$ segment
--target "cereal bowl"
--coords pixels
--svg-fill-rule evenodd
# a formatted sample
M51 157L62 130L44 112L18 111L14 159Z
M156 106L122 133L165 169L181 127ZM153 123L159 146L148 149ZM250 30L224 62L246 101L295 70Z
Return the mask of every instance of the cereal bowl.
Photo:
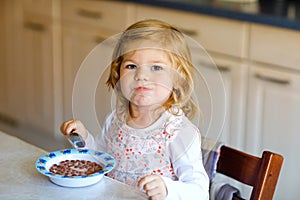
M116 163L115 159L110 155L104 152L87 149L66 149L48 153L37 159L36 164L36 169L42 174L49 177L52 182L58 185L66 187L81 187L90 185L94 184L98 182L102 179L104 174L108 173L110 171L115 167ZM62 169L68 171L70 170L70 168L74 169L73 171L85 172L89 171L92 173L83 173L77 174L67 173L61 173L54 170L53 172L53 167L60 165L64 165L60 163L67 163L69 164ZM84 164L79 168L73 164L78 162L87 163L93 163L93 165L99 165L102 167L96 169L99 169L94 172L89 170L87 164L87 170Z

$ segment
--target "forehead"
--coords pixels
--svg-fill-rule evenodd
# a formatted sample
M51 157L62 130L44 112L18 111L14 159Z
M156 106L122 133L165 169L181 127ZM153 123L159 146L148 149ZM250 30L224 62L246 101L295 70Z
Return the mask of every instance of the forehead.
M129 52L124 55L124 61L128 60L137 61L155 61L160 62L158 61L165 62L171 62L169 53L164 50L160 49L150 48L146 48L144 49L139 49Z
M170 38L160 37L159 38L160 35L153 34L153 35L135 38L131 38L129 37L123 40L121 40L120 45L120 53L124 55L125 53L134 51L140 49L145 49L149 48L165 50L171 52L175 52L175 51L178 47L176 42L172 42Z

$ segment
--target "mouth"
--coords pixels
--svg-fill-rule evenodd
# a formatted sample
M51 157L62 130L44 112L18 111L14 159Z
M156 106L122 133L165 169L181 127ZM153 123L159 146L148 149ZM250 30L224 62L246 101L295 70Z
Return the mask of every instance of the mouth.
M135 90L137 92L146 92L152 90L150 88L143 86L138 86L140 87L136 87Z

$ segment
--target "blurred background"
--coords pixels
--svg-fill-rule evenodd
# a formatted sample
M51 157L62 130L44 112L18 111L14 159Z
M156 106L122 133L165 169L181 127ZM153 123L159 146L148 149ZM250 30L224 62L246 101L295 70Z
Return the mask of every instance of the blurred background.
M72 105L73 86L77 71L90 51L107 38L122 31L129 25L141 19L154 18L163 20L177 27L204 47L213 60L208 61L195 56L195 62L213 83L217 69L223 79L224 87L211 86L215 94L226 94L223 104L226 111L224 119L224 107L210 104L201 91L197 95L204 114L198 125L203 135L222 141L228 145L259 156L263 150L270 150L283 155L285 159L274 199L298 199L300 192L297 186L300 184L300 175L296 172L300 167L298 156L300 136L300 56L300 2L295 0L242 0L238 1L228 0L157 0L129 1L73 0L0 0L0 22L1 26L0 39L0 130L20 138L44 149L50 151L64 148L70 145L60 133L59 127L63 121L73 118ZM98 118L102 121L111 108L110 94L102 88L105 79L101 79L95 98ZM96 135L100 130L92 125L87 128ZM212 116L216 119L212 123L208 118ZM213 62L217 67L211 67Z

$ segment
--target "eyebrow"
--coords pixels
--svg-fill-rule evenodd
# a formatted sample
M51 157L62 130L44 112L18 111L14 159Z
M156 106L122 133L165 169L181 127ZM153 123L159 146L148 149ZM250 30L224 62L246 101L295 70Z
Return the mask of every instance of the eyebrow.
M124 58L123 63L126 62L131 62L135 63L135 61L131 59L128 59Z

